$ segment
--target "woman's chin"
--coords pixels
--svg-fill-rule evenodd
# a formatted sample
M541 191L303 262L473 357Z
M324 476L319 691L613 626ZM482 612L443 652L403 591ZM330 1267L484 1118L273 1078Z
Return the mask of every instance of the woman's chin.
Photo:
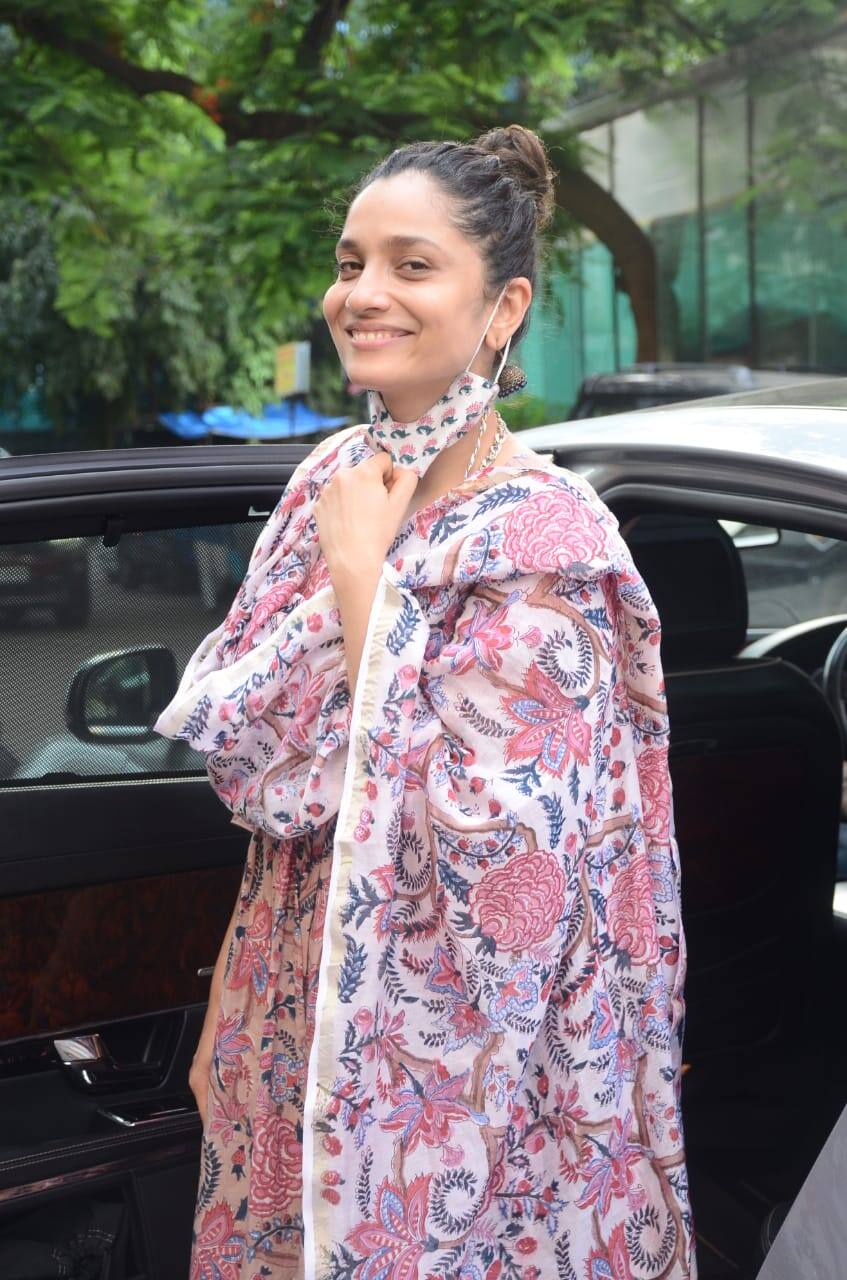
M356 351L345 364L345 370L349 381L358 386L378 392L393 413L395 403L403 416L397 415L397 421L411 421L432 407L451 381L450 374L436 374L422 378L419 363L407 359L401 360L387 352L373 351L362 356Z
M412 374L414 365L406 359L399 358L399 354L385 348L372 351L353 350L345 365L351 375L355 372L358 376L356 380L361 382L369 378L376 379L397 384L407 380Z

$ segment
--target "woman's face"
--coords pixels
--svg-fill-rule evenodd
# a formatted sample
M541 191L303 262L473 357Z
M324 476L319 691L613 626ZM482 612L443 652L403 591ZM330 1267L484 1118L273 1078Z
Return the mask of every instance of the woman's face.
M324 296L323 311L350 381L380 391L396 420L411 421L434 403L458 373L466 368L494 307L494 300L484 295L484 263L477 247L449 222L447 198L438 185L421 172L408 172L372 182L351 204L336 250L339 274ZM487 376L491 373L500 325L493 324L471 368Z

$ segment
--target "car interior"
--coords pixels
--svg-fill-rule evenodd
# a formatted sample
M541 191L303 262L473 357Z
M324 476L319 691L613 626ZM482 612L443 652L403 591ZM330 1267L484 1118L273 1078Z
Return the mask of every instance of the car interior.
M843 745L838 719L813 675L814 645L809 645L810 671L783 655L772 634L770 649L748 638L748 598L741 554L717 519L704 515L663 512L635 515L622 522L622 531L656 602L663 627L662 653L671 726L670 766L682 870L683 910L689 953L683 1109L702 1276L749 1275L759 1260L845 1104L845 1041L842 1022L830 1010L840 975L847 976L847 921L832 914L841 818ZM818 645L827 646L847 625L847 616L817 630Z
M221 621L243 575L251 549L298 456L243 483L163 491L138 483L132 502L105 494L56 507L48 522L0 506L0 818L0 945L9 995L0 1012L0 1276L7 1280L96 1275L102 1280L185 1280L200 1161L200 1122L186 1082L205 1010L209 978L238 889L248 838L209 788L201 756L148 730L198 642ZM833 909L839 880L846 880L842 802L844 749L840 638L847 627L847 545L819 528L785 531L752 503L746 518L734 507L620 497L609 502L662 618L662 655L671 721L671 770L689 957L683 1107L701 1280L753 1280L776 1232L844 1106L847 1031L833 1004L847 977L847 916ZM52 600L36 567L62 555L88 583L86 617L70 625L66 592Z

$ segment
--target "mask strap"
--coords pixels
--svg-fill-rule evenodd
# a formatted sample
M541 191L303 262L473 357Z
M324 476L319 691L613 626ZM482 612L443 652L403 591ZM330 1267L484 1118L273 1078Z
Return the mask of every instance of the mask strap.
M508 282L504 285L493 308L475 349L466 366L464 373L468 372L480 349L488 332L510 281ZM504 360L500 367L501 372L505 360ZM506 349L508 352L508 343Z
M494 375L493 380L495 383L499 381L500 376L506 364L512 339L512 335L510 335L505 346L502 358L496 374Z

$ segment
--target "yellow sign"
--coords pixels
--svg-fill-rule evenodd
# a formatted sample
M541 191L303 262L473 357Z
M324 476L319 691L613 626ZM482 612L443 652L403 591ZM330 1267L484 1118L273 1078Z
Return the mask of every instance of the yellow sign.
M276 393L281 397L307 394L310 387L310 342L290 342L277 348L274 385Z

